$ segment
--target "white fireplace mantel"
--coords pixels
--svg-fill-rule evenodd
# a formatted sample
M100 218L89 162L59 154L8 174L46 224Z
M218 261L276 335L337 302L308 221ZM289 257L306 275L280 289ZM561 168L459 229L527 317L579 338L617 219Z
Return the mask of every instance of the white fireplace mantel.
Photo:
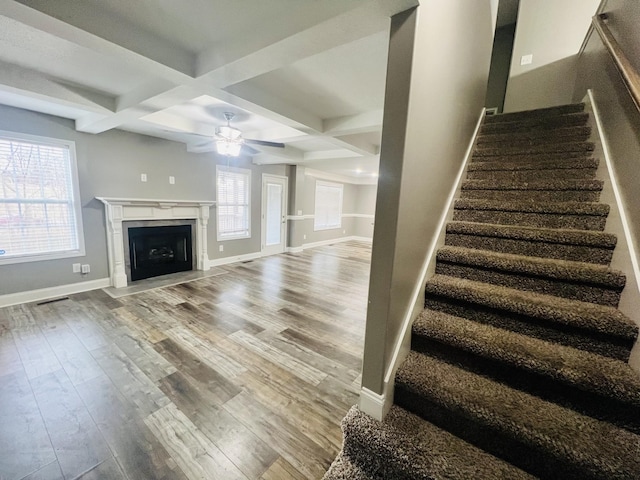
M210 214L210 208L215 205L215 201L193 201L146 199L95 197L105 205L105 213L107 228L108 254L111 284L114 287L119 288L127 286L127 279L124 254L123 221L130 221L195 219L196 223L195 233L196 243L196 269L201 270L209 270L209 261L207 249L207 227Z

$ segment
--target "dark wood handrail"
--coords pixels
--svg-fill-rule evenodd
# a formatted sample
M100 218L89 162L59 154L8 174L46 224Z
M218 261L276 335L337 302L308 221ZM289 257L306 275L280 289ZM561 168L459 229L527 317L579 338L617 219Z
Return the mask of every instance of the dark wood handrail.
M592 21L594 28L598 33L603 43L606 47L613 60L615 65L623 80L638 110L640 111L640 75L625 55L620 46L605 23L606 14L600 14L593 17Z

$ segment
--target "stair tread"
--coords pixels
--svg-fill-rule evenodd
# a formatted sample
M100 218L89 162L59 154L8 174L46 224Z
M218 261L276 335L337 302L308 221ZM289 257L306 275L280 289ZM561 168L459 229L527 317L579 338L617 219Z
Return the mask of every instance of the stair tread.
M636 478L640 475L639 436L609 423L600 421L487 378L412 350L398 370L396 377L396 386L414 393L479 424L490 433L518 441L537 451L553 457L574 468L585 470L598 478Z
M441 312L425 309L413 325L413 334L430 338L476 355L505 363L526 371L549 377L582 390L594 393L640 407L640 378L627 363L593 353L528 336Z
M542 118L547 119L554 116L561 116L583 112L585 108L585 103L578 103L576 104L568 104L550 107L510 112L485 117L485 123L499 123L510 122L514 119L538 119Z
M477 144L499 143L515 141L566 141L567 138L580 137L584 139L588 138L591 132L591 127L584 125L569 125L554 129L552 132L536 130L505 133L482 133L478 135Z
M638 328L630 319L617 309L613 307L601 305L506 287L436 274L426 284L426 293L457 299L495 309L542 319L576 328L633 340L637 337Z
M524 161L516 162L511 161L497 162L485 162L479 161L468 163L467 171L509 171L532 170L550 170L585 168L597 168L599 164L598 158L588 157L586 158L579 158L560 160L535 160L528 162Z
M543 258L462 247L444 245L438 250L437 260L476 266L517 273L533 275L567 281L582 282L593 285L599 285L613 288L622 289L626 282L626 276L621 272L602 265L583 262Z
M610 209L609 205L601 203L589 202L556 202L510 201L506 202L497 200L471 199L457 199L454 203L454 210L481 210L498 211L552 214L587 215L592 216L607 216Z
M514 154L520 154L555 153L577 151L585 151L592 152L595 148L594 142L580 141L573 142L550 143L528 144L521 144L493 145L484 145L476 146L472 155L481 157L486 156L502 156Z
M578 190L601 191L604 185L604 181L593 179L544 179L532 181L496 180L472 179L462 181L461 190L520 190L524 191L537 190L542 190L546 191L553 190L559 191Z
M493 480L497 478L522 479L531 479L535 478L512 465L474 446L394 404L382 423L352 407L343 421L346 442L350 441L350 436L357 436L360 444L376 451L376 455L366 456L362 461L368 463L364 470L374 470L378 468L394 469L398 478L466 480ZM352 463L359 464L358 459L350 456ZM388 474L378 478L396 478Z
M599 247L613 249L617 243L617 239L615 235L603 232L586 230L558 229L494 224L457 221L450 221L446 227L446 233L452 233L507 238L511 239L555 243L561 244Z

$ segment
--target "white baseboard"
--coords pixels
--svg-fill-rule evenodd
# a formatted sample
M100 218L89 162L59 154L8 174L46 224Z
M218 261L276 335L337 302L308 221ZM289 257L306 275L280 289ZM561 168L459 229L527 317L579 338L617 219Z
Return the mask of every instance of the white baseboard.
M287 247L287 252L290 253L299 253L303 252L304 248L303 246L298 246L300 247Z
M373 239L369 237L351 236L347 236L345 237L340 237L333 239L326 240L308 243L306 243L299 247L289 247L288 251L293 252L300 252L306 249L339 243L349 241L361 241L371 243Z
M59 297L65 296L88 291L108 287L112 284L109 278L100 279L58 286L8 294L0 295L0 308L25 303L29 303Z
M254 252L250 253L236 256L232 256L216 259L210 259L208 264L210 268L239 262L243 262L261 258L268 255L261 252Z
M387 402L384 395L378 394L364 387L362 387L360 392L359 409L370 416L380 421L382 420L388 411L391 405L391 402Z

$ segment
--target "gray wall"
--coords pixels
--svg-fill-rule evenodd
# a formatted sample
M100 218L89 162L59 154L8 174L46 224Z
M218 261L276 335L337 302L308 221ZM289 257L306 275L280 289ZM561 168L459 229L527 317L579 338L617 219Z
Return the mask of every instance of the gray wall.
M373 219L349 215L353 214L374 215L375 205L376 186L350 183L344 180L327 179L326 181L343 185L343 200L342 213L346 215L342 220L342 228L336 229L314 231L314 218L289 221L289 246L294 247L299 247L317 242L325 242L355 236L373 238ZM290 215L296 215L300 212L304 215L314 215L315 209L315 194L316 182L323 179L307 174L304 167L291 167L295 172L290 183L294 191L289 193L290 208L289 209Z
M0 129L4 130L71 140L75 142L77 158L86 250L86 257L7 265L0 266L0 295L109 277L108 268L104 207L95 196L191 200L215 200L215 163L226 164L226 158L211 154L192 154L187 152L183 144L120 131L112 131L97 135L76 132L72 121L19 109L0 106ZM248 159L233 159L233 165L252 169L252 237L248 239L224 242L224 253L219 253L216 238L215 209L212 209L208 232L209 259L245 254L260 251L260 198L262 173L285 175L286 166L253 166ZM92 273L85 275L73 274L71 265L76 262L90 263ZM140 182L140 173L147 173L148 183ZM175 185L170 185L167 178L171 175L175 176Z
M490 1L421 1L421 6L393 17L391 28L378 193L377 197L363 371L363 387L379 394L383 392L383 380L401 331L404 317L415 310L412 293L421 276L421 268L426 258L430 244L436 240L438 224L484 103L493 40L495 15L492 11Z
M609 148L612 166L615 174L636 253L640 253L640 112L636 108L598 34L594 31L590 36L579 59L577 80L575 86L573 101L581 101L587 93L587 89L591 89L602 121L603 132ZM603 10L610 16L607 24L622 49L638 71L640 71L640 2L624 0L610 0L603 3Z
M509 112L565 104L571 102L577 67L577 55L591 21L591 17L595 14L599 0L521 0L520 3L508 84L505 99L504 111ZM521 56L533 53L533 64L520 66Z

